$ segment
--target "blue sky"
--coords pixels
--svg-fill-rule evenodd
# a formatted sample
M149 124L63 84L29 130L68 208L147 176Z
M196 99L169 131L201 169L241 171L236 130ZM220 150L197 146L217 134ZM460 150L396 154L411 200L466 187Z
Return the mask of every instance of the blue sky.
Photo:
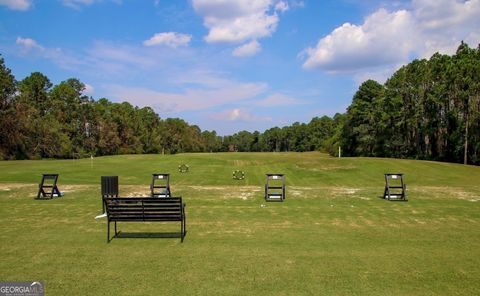
M73 76L87 85L85 93L96 99L104 97L116 102L127 101L140 107L151 106L162 117L180 117L204 130L214 130L223 135L245 130L251 131L309 121L314 117L344 112L360 83L370 78L383 82L399 67L416 58L429 57L436 52L452 54L462 39L475 48L480 41L480 0L414 0L410 1L348 0L106 0L0 0L0 52L18 81L38 70L48 76L56 84Z

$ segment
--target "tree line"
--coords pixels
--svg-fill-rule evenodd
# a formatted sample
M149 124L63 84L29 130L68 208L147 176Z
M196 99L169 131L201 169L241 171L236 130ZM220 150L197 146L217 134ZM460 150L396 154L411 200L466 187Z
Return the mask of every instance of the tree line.
M341 139L346 155L357 156L372 156L421 159L480 164L480 46L474 50L462 42L453 56L435 53L430 59L415 60L399 69L382 85L370 79L360 86L347 110L345 123L342 129Z
M66 158L123 154L238 151L242 152L283 151L324 151L336 156L340 146L345 156L370 156L425 159L480 164L480 48L473 49L463 42L453 56L435 53L430 59L416 60L400 68L383 85L370 79L360 85L346 113L313 118L309 123L295 123L289 126L269 128L263 132L242 131L228 136L220 136L214 131L203 131L198 127L178 118L162 118L149 107L139 108L126 102L114 103L105 98L96 100L83 94L86 85L73 77L54 86L43 73L35 72L18 82L0 57L0 159Z
M127 102L115 103L103 98L96 100L83 94L86 86L77 79L72 78L55 85L43 74L39 72L32 73L21 81L17 81L0 56L0 159L74 158L79 157L124 154L200 152L245 151L297 151L326 150L324 140L333 133L336 120L328 117L315 118L308 124L296 123L288 127L268 129L265 133L244 131L228 136L221 137L214 131L202 131L197 125L191 125L179 118L169 118L163 119L149 107L139 108Z

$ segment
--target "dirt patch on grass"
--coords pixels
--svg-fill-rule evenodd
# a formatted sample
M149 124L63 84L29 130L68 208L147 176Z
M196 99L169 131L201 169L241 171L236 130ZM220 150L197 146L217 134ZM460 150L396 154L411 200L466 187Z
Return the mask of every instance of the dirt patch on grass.
M0 190L3 191L8 191L21 189L33 187L37 189L38 191L38 184L33 184L7 183L2 183L4 184L0 184ZM71 192L81 190L91 189L94 186L90 185L64 185L56 183L59 188L61 192Z
M146 186L130 185L123 185L119 187L120 195L120 196L124 196L141 197L149 197L150 195L150 188Z
M195 190L206 191L210 191L214 190L217 191L221 191L228 190L232 188L231 186L185 186Z
M312 171L326 171L347 170L351 170L356 168L356 166L350 165L339 165L335 164L329 165L322 164L321 166L313 166L311 162L307 163L301 163L296 165L296 168L303 170Z
M332 198L358 198L364 200L371 200L372 198L362 194L362 188L329 186L330 187L310 187L288 186L287 189L287 195L300 196L304 197L325 198L325 197Z
M420 197L425 196L429 197L450 198L465 200L472 201L480 201L480 194L478 193L463 190L462 188L454 187L449 187L421 186L417 186L409 190L414 193Z
M337 196L340 195L353 195L359 191L361 189L357 188L347 188L339 187L341 188L335 187L337 188L331 188L332 195L333 194Z
M233 165L236 166L253 166L264 165L265 163L264 161L256 160L233 160Z
M73 192L77 191L90 189L94 187L95 186L89 185L63 185L57 184L61 192Z
M0 183L0 190L3 191L9 191L22 188L29 187L34 187L32 186L38 187L38 184L29 184L11 183Z
M220 193L221 199L225 199L238 198L244 200L255 198L259 193L263 189L258 186L187 186L193 190L202 191L214 191Z

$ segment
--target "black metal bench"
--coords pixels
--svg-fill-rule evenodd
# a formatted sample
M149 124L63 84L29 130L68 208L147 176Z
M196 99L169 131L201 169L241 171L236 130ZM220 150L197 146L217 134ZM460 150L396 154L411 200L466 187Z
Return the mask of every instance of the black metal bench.
M386 181L383 198L392 201L396 200L397 201L407 201L406 190L406 185L403 179L403 174L398 173L394 174L388 172L385 176L385 183Z
M36 199L48 198L51 199L54 197L59 197L63 195L59 190L57 186L58 176L60 175L56 174L42 174L42 179L39 185L39 188Z
M186 226L185 205L182 201L181 197L156 198L146 197L134 197L112 198L103 198L107 212L108 225L107 228L107 242L110 242L110 223L114 221L115 227L115 238L118 234L117 229L117 222L163 222L176 221L181 222L181 230L180 234L182 243L186 232Z

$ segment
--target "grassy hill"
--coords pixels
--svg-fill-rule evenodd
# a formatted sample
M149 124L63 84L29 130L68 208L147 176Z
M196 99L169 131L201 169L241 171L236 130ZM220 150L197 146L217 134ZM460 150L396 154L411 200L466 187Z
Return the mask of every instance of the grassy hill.
M424 161L364 158L333 158L320 153L221 153L217 154L133 155L74 160L16 161L0 162L0 278L4 281L45 280L47 295L98 295L344 295L479 295L480 261L480 167ZM93 219L101 210L99 178L103 175L119 175L121 196L148 195L151 173L170 173L173 195L182 195L187 205L187 236L182 244L178 238L148 238L158 233L178 231L177 223L119 223L119 229L125 234L141 233L142 238L117 238L106 245L106 221ZM389 202L382 199L385 172L405 173L409 202ZM287 197L285 203L265 203L262 196L266 173L285 173L287 180ZM54 172L60 174L59 186L65 197L44 201L34 200L41 173ZM234 169L245 170L246 180L232 181L231 174ZM183 163L190 165L190 173L180 174L176 168Z

